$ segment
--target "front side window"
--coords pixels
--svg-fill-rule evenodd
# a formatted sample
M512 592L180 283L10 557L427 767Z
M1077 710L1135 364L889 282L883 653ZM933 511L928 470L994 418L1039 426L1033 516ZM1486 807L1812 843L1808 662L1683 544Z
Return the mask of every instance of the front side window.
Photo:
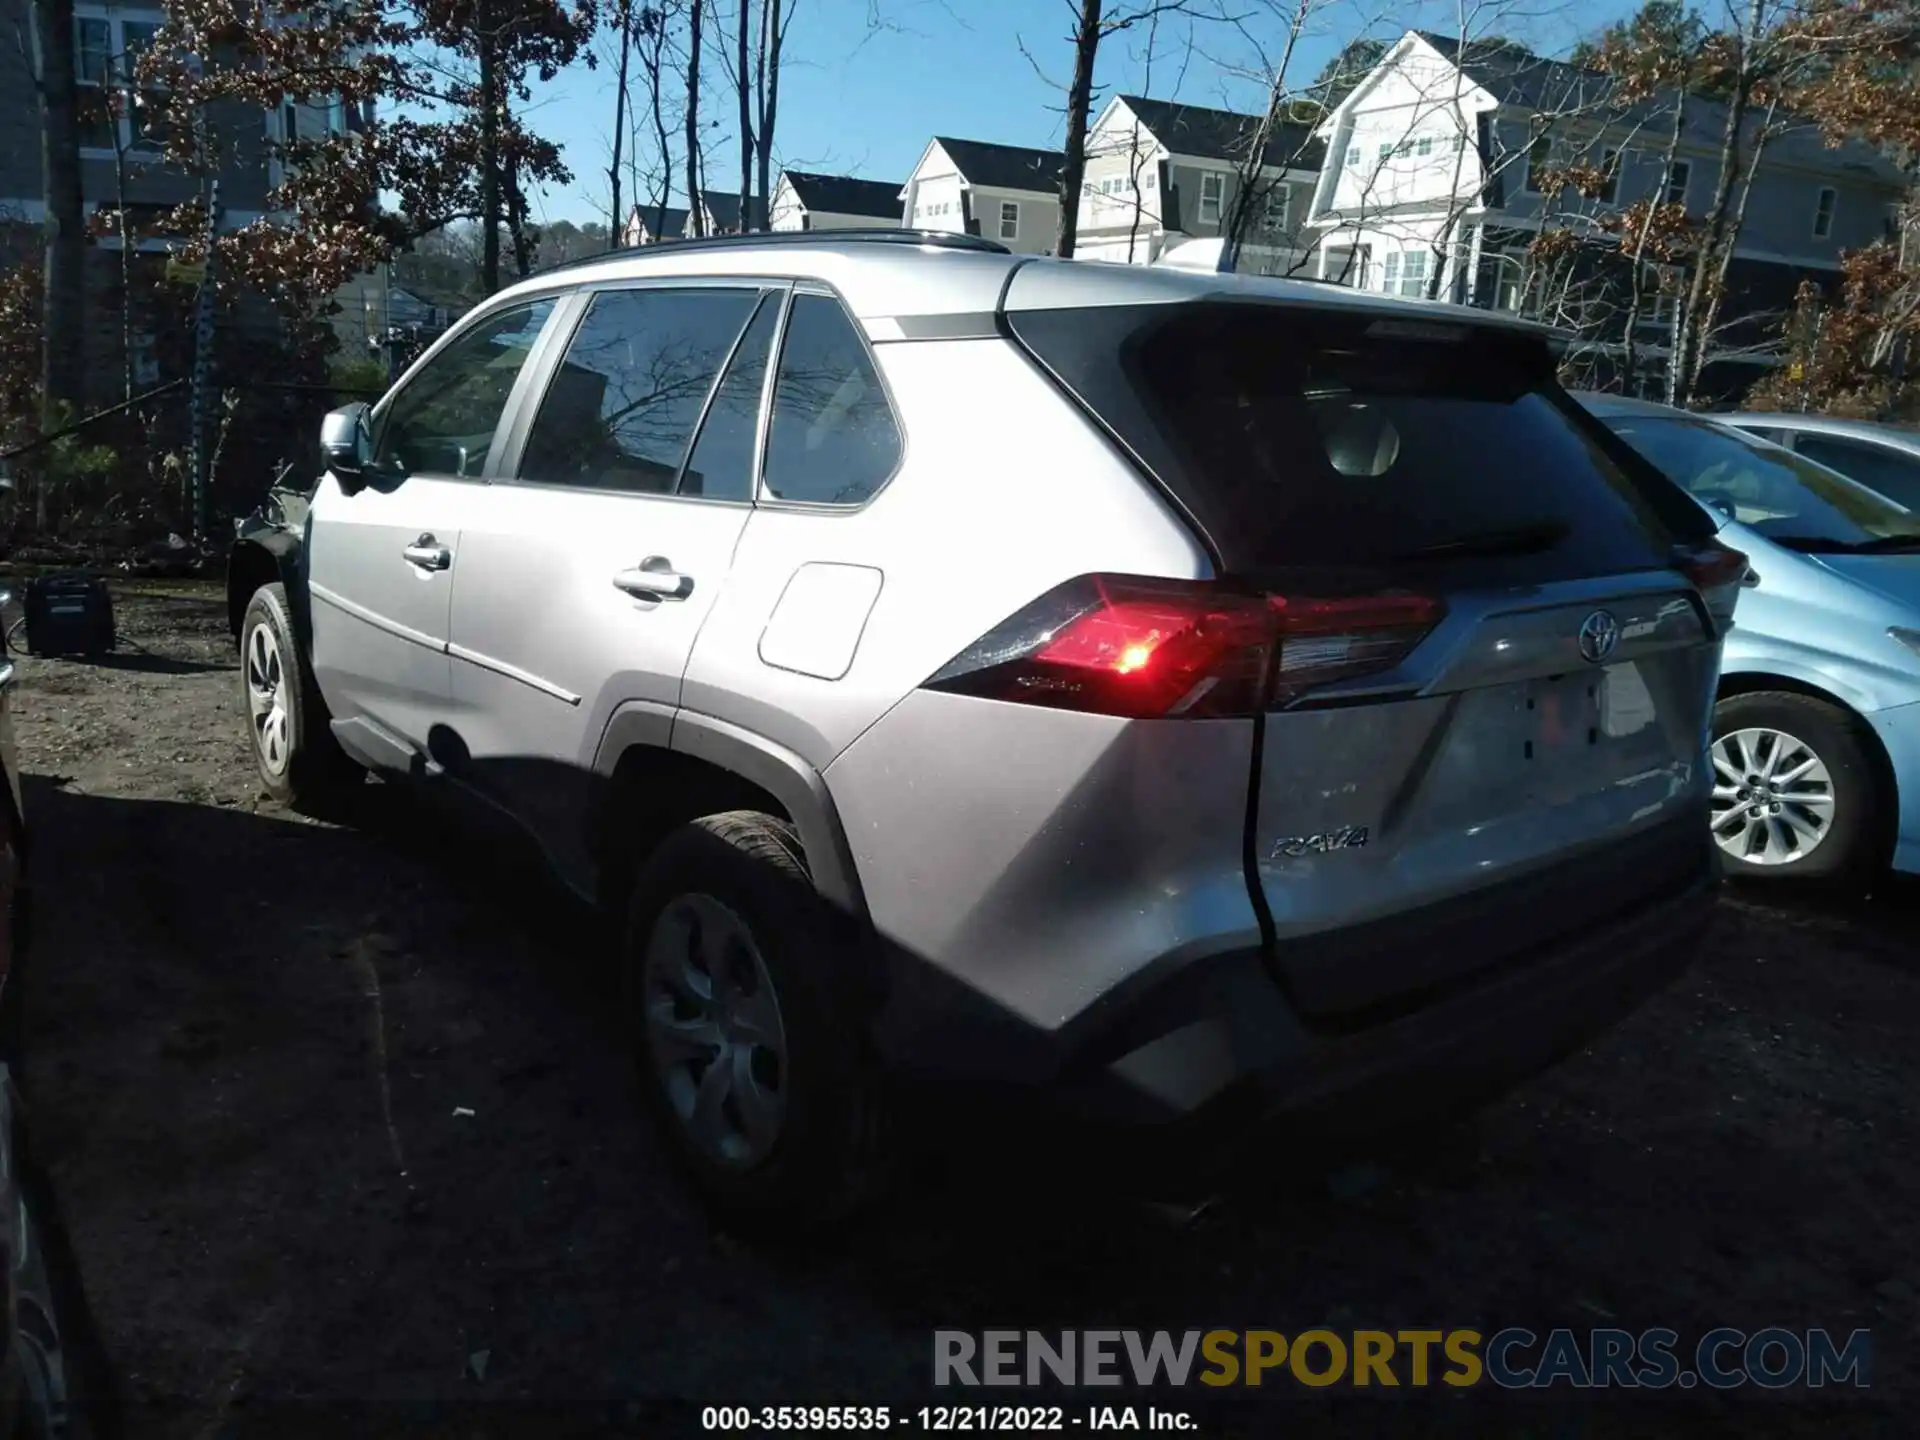
M380 420L375 463L408 474L424 473L471 478L481 475L517 378L556 301L549 298L499 311L452 340L392 397Z
M839 302L826 295L798 294L793 300L777 372L763 480L768 494L782 500L819 504L859 504L871 496L894 472L902 451L901 437L881 382L862 340Z
M1605 422L1626 442L1702 504L1788 548L1825 553L1877 548L1920 546L1920 519L1886 498L1807 457L1710 421L1687 418L1612 416Z
M1209 173L1201 177L1199 220L1204 223L1218 223L1221 216L1224 194L1224 176L1218 173Z
M543 398L520 461L521 480L632 493L672 493L710 390L762 297L753 289L662 288L607 291L596 294Z

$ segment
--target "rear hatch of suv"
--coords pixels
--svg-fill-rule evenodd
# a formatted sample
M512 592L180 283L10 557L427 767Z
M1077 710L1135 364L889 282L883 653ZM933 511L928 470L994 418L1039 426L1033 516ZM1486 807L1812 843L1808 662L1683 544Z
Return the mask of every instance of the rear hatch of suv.
M1256 287L1168 305L1024 304L1018 275L1006 303L1012 335L1149 473L1207 543L1219 568L1193 632L1214 678L1205 713L1243 702L1259 728L1247 813L1246 866L1277 975L1300 1010L1333 1024L1359 1021L1576 935L1591 935L1699 882L1708 864L1704 753L1720 645L1745 562L1712 544L1710 523L1575 407L1557 382L1546 335L1510 325L1433 317L1429 308L1276 299ZM1146 674L1176 602L1150 592L1148 608L1121 582L1104 586L1117 665ZM1129 622L1150 625L1136 643L1119 633Z

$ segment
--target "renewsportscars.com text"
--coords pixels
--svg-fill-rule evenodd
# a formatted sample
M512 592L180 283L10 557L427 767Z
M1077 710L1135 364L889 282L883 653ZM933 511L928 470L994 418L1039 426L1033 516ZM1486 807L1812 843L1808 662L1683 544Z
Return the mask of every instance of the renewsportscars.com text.
M1868 1386L1872 1343L1869 1331L1715 1328L1687 1342L1672 1328L1535 1331L1511 1326L1488 1334L1472 1329L1306 1330L1291 1334L1269 1330L935 1331L933 1351L933 1383L943 1387L1134 1386L1259 1386L1265 1383L1356 1387L1691 1388Z

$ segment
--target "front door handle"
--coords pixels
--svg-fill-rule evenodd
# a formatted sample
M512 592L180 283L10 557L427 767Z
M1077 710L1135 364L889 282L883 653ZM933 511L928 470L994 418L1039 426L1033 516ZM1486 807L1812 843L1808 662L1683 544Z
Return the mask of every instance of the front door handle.
M403 549L403 556L407 562L419 568L430 571L444 571L450 568L452 557L450 549L437 543L432 533L420 535L414 542Z
M652 556L642 561L639 567L617 573L612 582L616 588L637 598L661 600L684 600L693 593L694 577L675 571L666 557Z

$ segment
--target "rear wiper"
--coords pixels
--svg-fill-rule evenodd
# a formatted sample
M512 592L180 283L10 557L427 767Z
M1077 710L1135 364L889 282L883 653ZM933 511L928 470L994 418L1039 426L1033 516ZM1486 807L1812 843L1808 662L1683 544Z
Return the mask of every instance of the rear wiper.
M1459 557L1533 554L1550 548L1568 536L1568 526L1561 522L1542 522L1529 525L1473 533L1450 540L1396 554L1391 559L1402 561Z

